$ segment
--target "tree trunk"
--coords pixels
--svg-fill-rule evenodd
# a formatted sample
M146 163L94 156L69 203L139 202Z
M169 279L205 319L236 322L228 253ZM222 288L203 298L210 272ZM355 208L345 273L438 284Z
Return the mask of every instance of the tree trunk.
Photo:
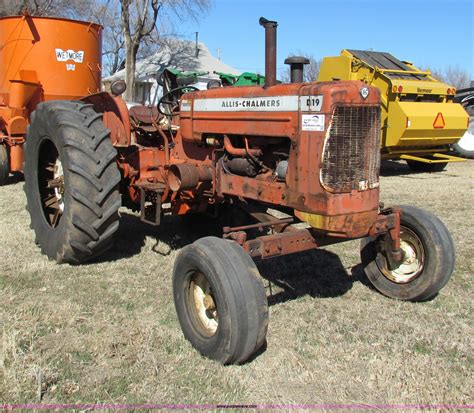
M133 42L131 34L130 21L130 14L129 9L131 0L121 0L121 9L122 29L123 31L126 55L125 64L125 81L127 85L127 88L124 94L124 99L127 101L133 101L134 96L135 82L135 60L133 57Z
M131 39L125 38L126 55L125 68L125 81L127 85L126 91L124 95L125 100L131 102L134 100L135 82L136 58L133 52L134 47L131 43Z

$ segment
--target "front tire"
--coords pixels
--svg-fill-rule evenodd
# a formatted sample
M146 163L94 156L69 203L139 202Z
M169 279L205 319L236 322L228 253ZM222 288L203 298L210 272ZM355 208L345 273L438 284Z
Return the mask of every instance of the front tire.
M114 233L118 230L118 212L121 202L118 186L120 175L116 162L116 151L109 138L109 132L102 123L101 114L96 113L90 105L74 101L51 101L45 103L41 103L33 114L31 123L28 129L25 157L25 189L27 200L27 206L31 219L31 227L35 232L36 240L44 254L60 263L81 263L96 257L111 247Z
M173 277L173 290L175 306L180 324L184 335L201 354L223 364L239 364L244 362L262 346L265 341L268 323L268 305L263 284L257 269L249 255L235 242L212 237L205 237L182 249L175 262Z
M434 297L448 281L454 269L455 258L453 241L446 227L439 218L427 211L411 206L402 206L400 239L404 257L398 268L390 268L386 257L385 236L364 238L361 243L361 258L367 277L376 289L386 296L397 299L411 301L423 301Z
M0 186L2 186L6 184L8 179L9 173L9 157L7 149L5 144L0 143Z

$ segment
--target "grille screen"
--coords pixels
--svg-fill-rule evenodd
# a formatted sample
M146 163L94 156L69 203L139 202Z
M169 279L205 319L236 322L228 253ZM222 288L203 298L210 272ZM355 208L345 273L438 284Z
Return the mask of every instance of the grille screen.
M380 108L372 106L339 106L335 108L330 129L325 143L321 173L321 180L324 187L331 192L341 193L353 190L364 190L377 187L379 183L380 155Z

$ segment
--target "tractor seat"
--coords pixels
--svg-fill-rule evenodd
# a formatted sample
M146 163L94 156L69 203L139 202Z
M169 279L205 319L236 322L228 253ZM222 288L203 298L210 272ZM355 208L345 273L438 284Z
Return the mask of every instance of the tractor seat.
M139 128L148 132L155 132L160 121L163 116L159 113L156 107L151 107L140 105L135 105L137 106L132 106L129 110L130 119L132 124L135 128Z

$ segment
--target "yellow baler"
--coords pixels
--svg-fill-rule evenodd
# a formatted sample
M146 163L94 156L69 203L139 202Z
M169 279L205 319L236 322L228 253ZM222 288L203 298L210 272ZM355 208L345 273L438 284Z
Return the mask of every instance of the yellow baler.
M464 134L468 126L469 116L461 105L453 102L453 98L456 92L454 88L437 80L427 71L422 71L409 62L399 60L390 54L382 52L354 50L343 50L340 56L324 58L320 68L318 81L349 80L361 80L380 89L382 102L382 122L381 147L383 159L405 159L411 168L421 171L441 171L450 161L462 161L462 159L449 155L449 145L456 143Z

